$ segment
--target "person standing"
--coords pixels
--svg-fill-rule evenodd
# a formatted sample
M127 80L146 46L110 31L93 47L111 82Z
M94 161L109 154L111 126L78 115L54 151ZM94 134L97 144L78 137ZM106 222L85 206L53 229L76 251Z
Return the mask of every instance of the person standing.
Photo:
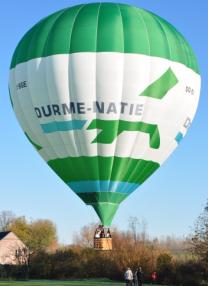
M138 286L142 286L143 274L142 268L140 266L137 271L137 276Z
M155 283L157 279L157 272L155 271L153 272L152 272L151 276L153 284L155 284Z
M108 228L106 236L107 238L111 238L111 236L110 229Z
M138 277L137 276L138 268L136 268L136 271L134 273L134 286L138 286Z
M129 268L128 267L124 274L124 278L126 283L126 286L133 286L133 274L131 269Z

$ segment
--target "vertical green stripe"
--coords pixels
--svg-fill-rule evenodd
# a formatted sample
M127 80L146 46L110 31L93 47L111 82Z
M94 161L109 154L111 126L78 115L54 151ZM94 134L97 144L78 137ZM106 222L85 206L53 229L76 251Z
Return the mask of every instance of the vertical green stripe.
M49 32L58 17L62 14L64 10L62 10L52 15L54 16L45 18L32 28L25 36L21 42L21 44L18 49L16 57L16 63L23 61L24 61L24 59L28 60L32 58L35 58L43 56L44 49L46 40Z
M78 52L83 52L87 50L94 52L96 51L96 44L97 38L96 40L97 26L98 19L99 5L97 4L90 4L81 8L77 16L73 25L73 27L71 39L71 44L70 51L71 53Z
M66 52L70 53L70 49L71 41L70 42L73 27L74 25L75 19L79 11L83 6L84 5L80 5L73 7L70 9L65 10L61 17L57 18L56 21L55 25L53 25L47 37L47 41L45 46L44 53L45 56L56 54L61 54ZM68 39L67 41L65 40Z
M20 43L17 47L15 52L13 56L11 65L15 65L21 62L22 62L26 61L30 59L28 55L28 51L31 41L36 30L41 26L44 21L42 20L26 33L26 34L23 38ZM32 58L35 58L36 53L34 53L33 55L32 53ZM37 46L38 48L38 43Z
M61 10L59 13L55 13L57 14L53 17L49 17L45 19L45 21L44 25L39 25L35 31L33 33L31 40L29 44L28 53L28 59L32 57L34 55L35 57L39 57L42 53L42 56L46 56L47 55L47 51L46 49L47 45L47 41L51 31L56 23L57 19L58 19L64 14L65 10Z
M124 47L125 53L136 53L147 54L149 50L149 41L146 26L144 21L141 16L135 17L135 15L139 13L137 9L136 8L130 9L126 9L126 7L122 5L119 4L120 11L122 19L123 24L124 40Z
M136 12L138 13L143 20L145 24L147 33L148 34L149 52L150 50L149 55L150 55L154 52L159 57L163 57L164 53L165 54L169 57L170 56L169 49L169 45L164 34L162 29L161 28L152 16L151 14L144 10L140 10Z
M122 20L120 12L119 6L113 3L102 3L100 7L98 24L97 31L97 51L103 52L106 51L111 51L124 52L124 48L123 27Z

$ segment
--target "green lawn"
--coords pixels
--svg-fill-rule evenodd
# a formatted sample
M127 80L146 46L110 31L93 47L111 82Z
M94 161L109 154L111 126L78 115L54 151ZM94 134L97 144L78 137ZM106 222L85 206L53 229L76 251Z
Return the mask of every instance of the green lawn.
M33 280L31 281L0 281L0 286L50 286L48 285L57 286L100 286L98 285L105 286L111 286L109 285L118 286L123 286L126 284L124 283L118 283L110 281L100 280L92 280L72 281L57 281L45 280L41 280L35 281L37 280ZM158 285L153 285L156 286L160 286Z
M120 286L125 284L123 283L116 283L108 281L98 280L99 281L94 280L90 280L74 281L59 281L43 280L40 280L36 281L10 281L12 282L6 281L0 281L0 286L50 286L48 285L55 286L99 286L97 285L106 286L111 286L109 285Z

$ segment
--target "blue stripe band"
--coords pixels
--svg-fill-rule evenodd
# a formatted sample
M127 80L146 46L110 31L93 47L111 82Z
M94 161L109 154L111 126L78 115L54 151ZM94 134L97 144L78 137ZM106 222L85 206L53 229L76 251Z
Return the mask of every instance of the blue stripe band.
M175 138L176 142L179 144L182 140L184 136L183 135L180 131Z
M86 120L73 120L69 121L54 121L49 123L41 124L41 127L44 133L51 133L59 131L65 131L78 130L82 129L85 124L88 121Z
M139 184L133 183L124 182L112 181L102 181L96 180L98 181L80 181L70 182L67 184L75 193L92 192L116 192L129 194L131 193L139 187Z

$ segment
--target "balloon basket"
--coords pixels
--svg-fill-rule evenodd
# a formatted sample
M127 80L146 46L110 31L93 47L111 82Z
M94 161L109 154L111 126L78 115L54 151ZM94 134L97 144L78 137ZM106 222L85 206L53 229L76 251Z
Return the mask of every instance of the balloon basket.
M110 229L105 227L101 225L100 224L96 230L95 229L94 240L94 249L97 250L107 251L108 250L112 250L112 237L110 231Z
M97 250L107 251L112 250L112 238L94 238L94 249Z

